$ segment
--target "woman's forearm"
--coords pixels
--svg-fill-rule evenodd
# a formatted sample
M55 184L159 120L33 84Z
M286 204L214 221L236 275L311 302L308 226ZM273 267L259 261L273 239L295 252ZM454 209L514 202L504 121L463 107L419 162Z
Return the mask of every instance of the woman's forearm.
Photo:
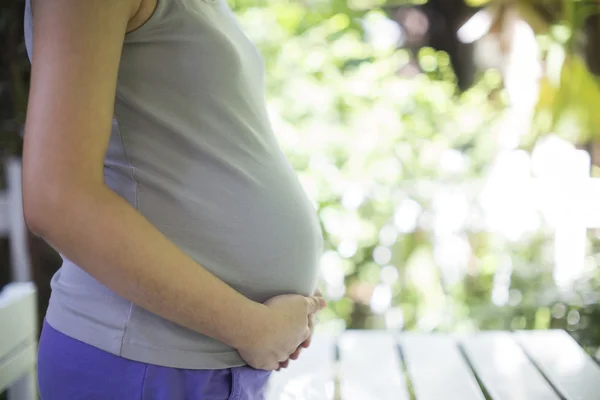
M89 184L87 188L73 187L58 194L55 186L52 190L55 194L46 197L39 187L36 193L25 197L25 210L28 223L34 232L40 235L65 256L119 295L136 304L171 321L219 340L235 348L243 347L257 335L265 312L265 306L251 301L236 291L198 264L172 243L122 198L105 186ZM39 200L42 198L53 198L53 200Z

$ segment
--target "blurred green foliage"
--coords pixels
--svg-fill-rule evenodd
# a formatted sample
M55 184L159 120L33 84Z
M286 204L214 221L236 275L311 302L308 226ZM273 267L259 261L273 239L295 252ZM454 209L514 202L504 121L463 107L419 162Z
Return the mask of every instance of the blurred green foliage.
M517 236L486 231L480 199L481 191L469 189L473 182L485 180L500 152L493 129L501 118L506 104L501 75L493 70L481 72L474 87L460 94L447 54L425 47L414 57L391 42L373 40L373 24L386 25L387 16L380 8L365 10L344 1L279 1L233 0L233 4L245 29L261 49L267 66L269 104L273 122L287 154L319 212L328 246L322 260L323 281L328 295L332 300L321 321L356 328L378 328L462 331L477 329L528 329L565 328L573 332L582 343L593 350L600 342L597 301L598 273L594 267L568 291L558 290L553 279L553 232L541 221L536 229ZM408 79L401 75L414 64L420 66L420 72ZM589 255L599 244L590 242Z

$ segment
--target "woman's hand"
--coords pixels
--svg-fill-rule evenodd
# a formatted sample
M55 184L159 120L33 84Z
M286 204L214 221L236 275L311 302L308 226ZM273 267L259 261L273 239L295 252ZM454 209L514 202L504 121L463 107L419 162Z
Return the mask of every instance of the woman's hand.
M307 297L299 295L281 295L273 298L264 303L265 311L262 321L262 329L259 337L251 338L247 346L237 349L242 358L253 368L267 370L275 370L279 368L281 363L286 361L303 344L310 338L312 330L312 316L321 309L325 307L325 301L320 297L315 296Z
M285 361L280 363L278 370L283 368L287 368L290 360L297 360L303 348L308 348L310 345L312 337L314 325L314 318L315 318L314 314L309 316L309 324L310 334L308 338L303 342L298 347L295 352L291 354L289 358ZM317 297L322 298L322 292L318 289L316 289L315 293L312 295Z

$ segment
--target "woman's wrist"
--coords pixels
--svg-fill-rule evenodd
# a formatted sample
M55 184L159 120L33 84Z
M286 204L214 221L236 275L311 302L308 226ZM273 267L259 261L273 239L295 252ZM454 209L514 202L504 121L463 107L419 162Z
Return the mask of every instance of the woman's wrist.
M227 344L236 349L249 349L253 348L264 339L265 333L265 329L268 325L268 315L269 309L263 304L246 299L246 301L241 306L236 316L237 321L234 322L235 329L231 329Z

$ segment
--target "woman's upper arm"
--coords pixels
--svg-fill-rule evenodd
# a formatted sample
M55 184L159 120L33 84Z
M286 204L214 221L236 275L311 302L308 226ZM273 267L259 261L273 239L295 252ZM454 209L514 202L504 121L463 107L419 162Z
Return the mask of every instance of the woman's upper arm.
M114 101L119 62L124 38L136 0L33 0L33 45L31 85L25 131L24 154L24 202L26 214L34 217L40 207L53 201L62 201L70 189L103 183L103 162L108 144L114 108Z

